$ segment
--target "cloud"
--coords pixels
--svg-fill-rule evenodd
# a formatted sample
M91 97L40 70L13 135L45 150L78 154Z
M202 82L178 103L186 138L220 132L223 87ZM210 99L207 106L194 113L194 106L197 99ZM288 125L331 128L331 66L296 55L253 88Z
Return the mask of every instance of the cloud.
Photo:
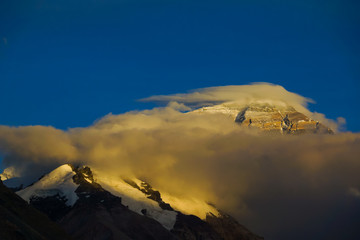
M293 103L305 107L308 100L296 94L290 93L280 86L262 84L256 85L209 88L185 95L153 97L149 99L170 102L167 106L143 111L135 111L117 115L108 114L90 127L69 129L65 131L43 126L14 127L0 126L0 150L4 157L4 165L15 168L22 175L49 170L54 166L68 162L86 164L115 177L136 176L149 182L158 189L180 198L191 196L209 201L233 215L244 225L269 239L290 239L296 230L298 239L314 238L312 234L320 234L333 231L336 220L343 221L350 228L355 215L338 215L339 208L350 213L360 210L359 201L349 193L349 189L360 189L360 176L358 172L360 168L360 134L348 133L341 133L333 135L311 135L295 136L267 135L241 127L225 114L194 114L181 112L189 110L186 103L233 101L240 101L243 95L249 101L261 101L261 93L266 93L266 101ZM239 96L235 98L236 92L233 88L240 91Z
M45 167L50 169L57 165L66 161L71 161L77 158L76 153L77 152L76 147L72 145L69 134L60 130L56 129L52 127L38 126L16 127L0 126L0 153L4 156L3 161L3 165L8 166L16 166L15 170L18 174L26 172L36 175ZM29 172L29 166L39 166L39 168L33 168Z
M180 103L189 107L195 108L223 103L234 103L245 106L254 103L268 103L272 105L285 106L292 106L298 111L317 121L321 122L335 131L342 129L346 120L342 117L340 123L326 118L324 114L314 112L310 112L307 108L308 103L316 103L312 99L304 97L298 94L287 91L283 86L266 83L254 83L249 85L222 86L197 89L193 90L188 93L168 95L157 95L142 99L139 101L164 103L175 102Z
M294 93L289 92L281 86L268 83L254 83L249 85L235 85L204 88L200 89L196 89L184 94L162 95L157 95L142 99L140 101L165 102L173 101L186 104L194 105L214 104L228 102L234 102L246 104L259 101L263 102L267 101L273 103L277 103L293 105L299 105L306 106L306 104L314 101Z

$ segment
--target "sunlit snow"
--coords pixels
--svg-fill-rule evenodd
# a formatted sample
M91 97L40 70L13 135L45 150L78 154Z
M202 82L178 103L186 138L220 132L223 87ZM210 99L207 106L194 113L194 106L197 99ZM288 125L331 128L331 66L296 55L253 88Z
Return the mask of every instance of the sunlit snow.
M141 210L146 209L146 216L150 217L162 224L168 230L172 229L176 221L177 212L173 211L165 210L161 208L157 202L150 199L142 192L126 183L122 180L117 180L113 178L108 178L104 176L107 174L103 174L94 172L94 177L96 178L96 182L100 184L103 188L111 193L116 196L121 197L123 205L128 206L129 209L142 215Z
M43 197L53 196L57 194L61 196L65 196L67 200L66 205L70 206L74 205L78 198L77 194L75 192L78 186L78 185L74 183L72 178L75 174L70 166L66 164L59 167L54 170L42 178L34 184L24 189L17 192L16 193L25 200L29 202L32 196Z

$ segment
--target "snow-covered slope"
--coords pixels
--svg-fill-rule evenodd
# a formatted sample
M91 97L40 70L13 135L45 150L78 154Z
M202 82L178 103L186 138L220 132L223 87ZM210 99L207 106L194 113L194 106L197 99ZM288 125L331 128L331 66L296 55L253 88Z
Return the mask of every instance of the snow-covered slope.
M128 207L132 211L151 218L157 221L167 229L171 230L174 226L177 217L178 211L188 215L194 215L204 220L206 219L207 214L219 215L218 211L204 200L192 198L178 198L166 193L161 193L152 188L149 184L135 178L124 180L110 177L105 173L90 170L85 171L81 170L86 168L73 169L70 165L66 164L57 168L32 185L16 193L29 203L33 197L43 198L55 196L65 197L67 206L73 206L79 198L82 193L75 191L80 186L78 181L73 182L75 174L81 174L82 178L89 184L98 184L102 188L115 196L120 197L123 205Z
M158 202L148 198L145 194L138 189L130 185L123 180L118 180L111 178L109 178L104 175L95 172L94 177L99 184L106 190L116 196L121 197L122 201L122 204L126 206L131 210L139 214L147 216L154 219L163 225L168 230L172 229L176 221L177 212L163 209L159 206Z
M149 184L136 178L126 179L116 179L103 172L94 172L88 167L75 167L67 164L59 167L43 177L39 181L28 187L16 193L39 210L48 215L48 217L62 225L68 233L78 239L103 239L102 236L110 234L116 236L116 239L182 239L186 240L195 239L243 239L258 240L263 239L248 231L235 220L220 212L204 200L187 198L183 199L177 198L166 193L160 193ZM95 234L98 238L92 238Z
M214 215L215 216L219 216L220 214L218 210L214 207L203 200L195 198L180 198L166 193L162 193L162 197L164 201L168 203L176 210L188 215L194 215L198 217L203 220L205 220L208 214Z
M194 215L204 220L206 219L206 215L211 213L215 216L219 216L219 213L217 209L207 203L203 200L192 198L178 198L166 193L161 192L162 201L170 206L170 209L164 209L159 206L159 202L151 198L150 194L145 194L147 191L148 184L138 179L134 178L126 180L112 178L98 172L94 172L94 177L99 184L105 189L114 195L122 198L123 204L129 207L129 209L138 213L143 214L156 220L162 224L166 229L172 229L176 221L177 211L184 213L182 214ZM157 191L151 188L151 191ZM146 214L143 213L145 209ZM171 208L175 210L174 212Z
M190 215L194 215L198 217L203 220L205 220L207 215L211 214L215 216L219 216L220 214L216 208L206 202L205 200L192 197L191 198L187 197L181 197L183 198L176 197L170 194L163 191L161 191L161 196L162 200L170 205L173 209L181 212L184 214ZM145 192L149 185L145 182L142 181L138 179L132 179L132 181L136 183L140 190L141 191Z
M48 174L43 177L38 181L32 185L24 189L17 192L16 193L21 197L29 203L32 197L43 197L41 198L58 195L67 199L66 205L70 206L74 205L78 198L77 194L75 192L78 186L78 185L73 182L73 177L75 174L70 165L65 164L57 168Z

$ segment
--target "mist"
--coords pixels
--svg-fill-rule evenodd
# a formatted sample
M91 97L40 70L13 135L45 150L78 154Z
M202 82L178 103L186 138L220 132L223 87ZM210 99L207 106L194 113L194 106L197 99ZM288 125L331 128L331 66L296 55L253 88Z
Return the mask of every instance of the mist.
M280 86L263 83L253 85L216 87L196 90L186 94L149 97L143 101L158 101L167 105L149 110L135 111L117 115L110 114L103 117L91 126L83 128L74 128L64 131L48 126L26 126L18 127L0 126L0 151L3 156L3 166L14 168L17 175L24 177L48 171L55 167L65 163L84 164L115 177L133 176L147 181L156 188L177 197L194 197L203 199L237 218L239 222L266 239L340 239L349 239L354 236L360 236L360 230L355 226L360 215L360 160L360 133L338 132L333 135L305 135L297 136L269 135L257 130L240 126L225 114L198 114L190 111L196 107L227 102L234 102L244 105L255 102L263 102L289 105L310 117L316 117L323 123L333 129L338 129L337 121L327 119L323 114L310 112L306 105L314 101L290 92Z

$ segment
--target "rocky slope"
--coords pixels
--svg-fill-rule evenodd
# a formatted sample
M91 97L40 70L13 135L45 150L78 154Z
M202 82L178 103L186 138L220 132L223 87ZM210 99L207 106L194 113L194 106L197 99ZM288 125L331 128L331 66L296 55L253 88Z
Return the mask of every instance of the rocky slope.
M43 240L48 239L61 240L72 239L59 225L51 221L48 217L31 206L12 191L3 185L2 181L0 179L0 240Z
M332 134L333 132L331 129L321 123L310 118L299 112L295 108L286 105L282 106L265 103L256 103L245 105L240 105L233 103L225 103L223 104L201 108L192 112L195 113L220 113L225 114L233 118L235 122L242 126L259 129L268 132L286 134L305 134L312 133Z
M252 233L231 217L219 211L205 202L198 203L202 211L195 212L198 216L181 212L176 203L168 202L163 199L162 194L146 182L135 179L115 180L102 176L98 173L94 175L89 167L76 167L69 165L63 165L43 177L39 181L28 187L17 192L17 194L58 223L75 239L171 239L185 240L200 239L220 239L224 240L231 239L246 239L253 240L264 239Z

